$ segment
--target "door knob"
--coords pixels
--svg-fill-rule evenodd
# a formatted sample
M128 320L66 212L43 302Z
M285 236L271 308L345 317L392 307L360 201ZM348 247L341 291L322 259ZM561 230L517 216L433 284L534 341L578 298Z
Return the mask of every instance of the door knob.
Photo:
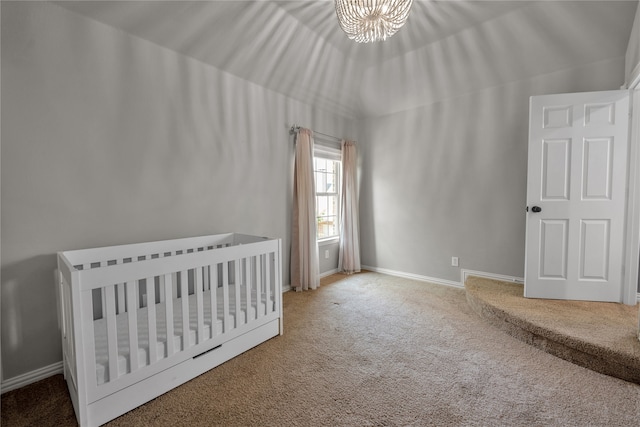
M542 209L538 206L533 206L531 210L533 211L531 212L537 213L542 211Z

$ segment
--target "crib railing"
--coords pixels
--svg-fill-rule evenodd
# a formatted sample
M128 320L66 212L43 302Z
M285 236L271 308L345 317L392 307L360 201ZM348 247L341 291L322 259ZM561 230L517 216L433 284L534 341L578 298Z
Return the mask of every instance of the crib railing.
M77 252L59 253L59 273L62 304L63 352L65 360L65 376L69 374L76 389L87 390L86 394L78 392L78 403L82 406L102 398L178 363L215 349L251 328L279 317L281 301L280 253L279 240L261 240L248 245L237 244L238 240L247 244L255 237L230 234L211 242L204 238L195 247L175 249L181 245L153 244L131 245L120 251L110 248L92 250L79 256ZM104 335L100 333L102 327L107 331ZM106 345L104 355L99 351ZM151 251L141 255L142 250Z

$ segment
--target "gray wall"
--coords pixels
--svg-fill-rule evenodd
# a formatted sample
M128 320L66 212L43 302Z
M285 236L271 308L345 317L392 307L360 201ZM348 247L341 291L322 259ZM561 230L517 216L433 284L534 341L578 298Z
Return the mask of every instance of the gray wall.
M637 77L640 72L640 4L636 10L635 18L626 52L625 80L627 84L631 82L632 79Z
M61 361L53 277L56 251L192 236L231 231L282 238L284 242L284 282L288 284L288 268L293 147L287 124L298 123L332 135L352 135L352 121L317 109L242 80L196 61L50 4L2 2L2 149L1 158L2 310L2 366L5 379Z
M521 277L524 272L525 223L528 122L528 102L530 96L543 94L618 89L624 78L624 58L620 57L530 79L442 100L432 104L386 116L364 119L359 122L358 137L362 151L362 172L360 200L362 262L366 265L447 280L460 281L460 268ZM450 266L452 256L459 256L460 267Z

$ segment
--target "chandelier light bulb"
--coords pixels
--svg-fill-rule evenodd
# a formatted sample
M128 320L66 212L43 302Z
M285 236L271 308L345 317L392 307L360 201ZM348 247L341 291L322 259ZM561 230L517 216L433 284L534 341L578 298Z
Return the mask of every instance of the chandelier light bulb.
M360 43L367 43L385 40L397 32L406 22L413 0L335 0L335 8L340 26L349 38Z

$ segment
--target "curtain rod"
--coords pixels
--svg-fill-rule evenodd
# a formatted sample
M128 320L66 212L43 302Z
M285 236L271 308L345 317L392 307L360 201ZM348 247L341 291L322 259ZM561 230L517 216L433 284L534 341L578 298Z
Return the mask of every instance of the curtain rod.
M344 139L330 135L320 132L314 131L312 130L313 133L316 134L322 135L326 137L328 137L334 139L338 141L342 141ZM297 133L300 129L301 127L297 125L292 125L290 129L290 134Z

